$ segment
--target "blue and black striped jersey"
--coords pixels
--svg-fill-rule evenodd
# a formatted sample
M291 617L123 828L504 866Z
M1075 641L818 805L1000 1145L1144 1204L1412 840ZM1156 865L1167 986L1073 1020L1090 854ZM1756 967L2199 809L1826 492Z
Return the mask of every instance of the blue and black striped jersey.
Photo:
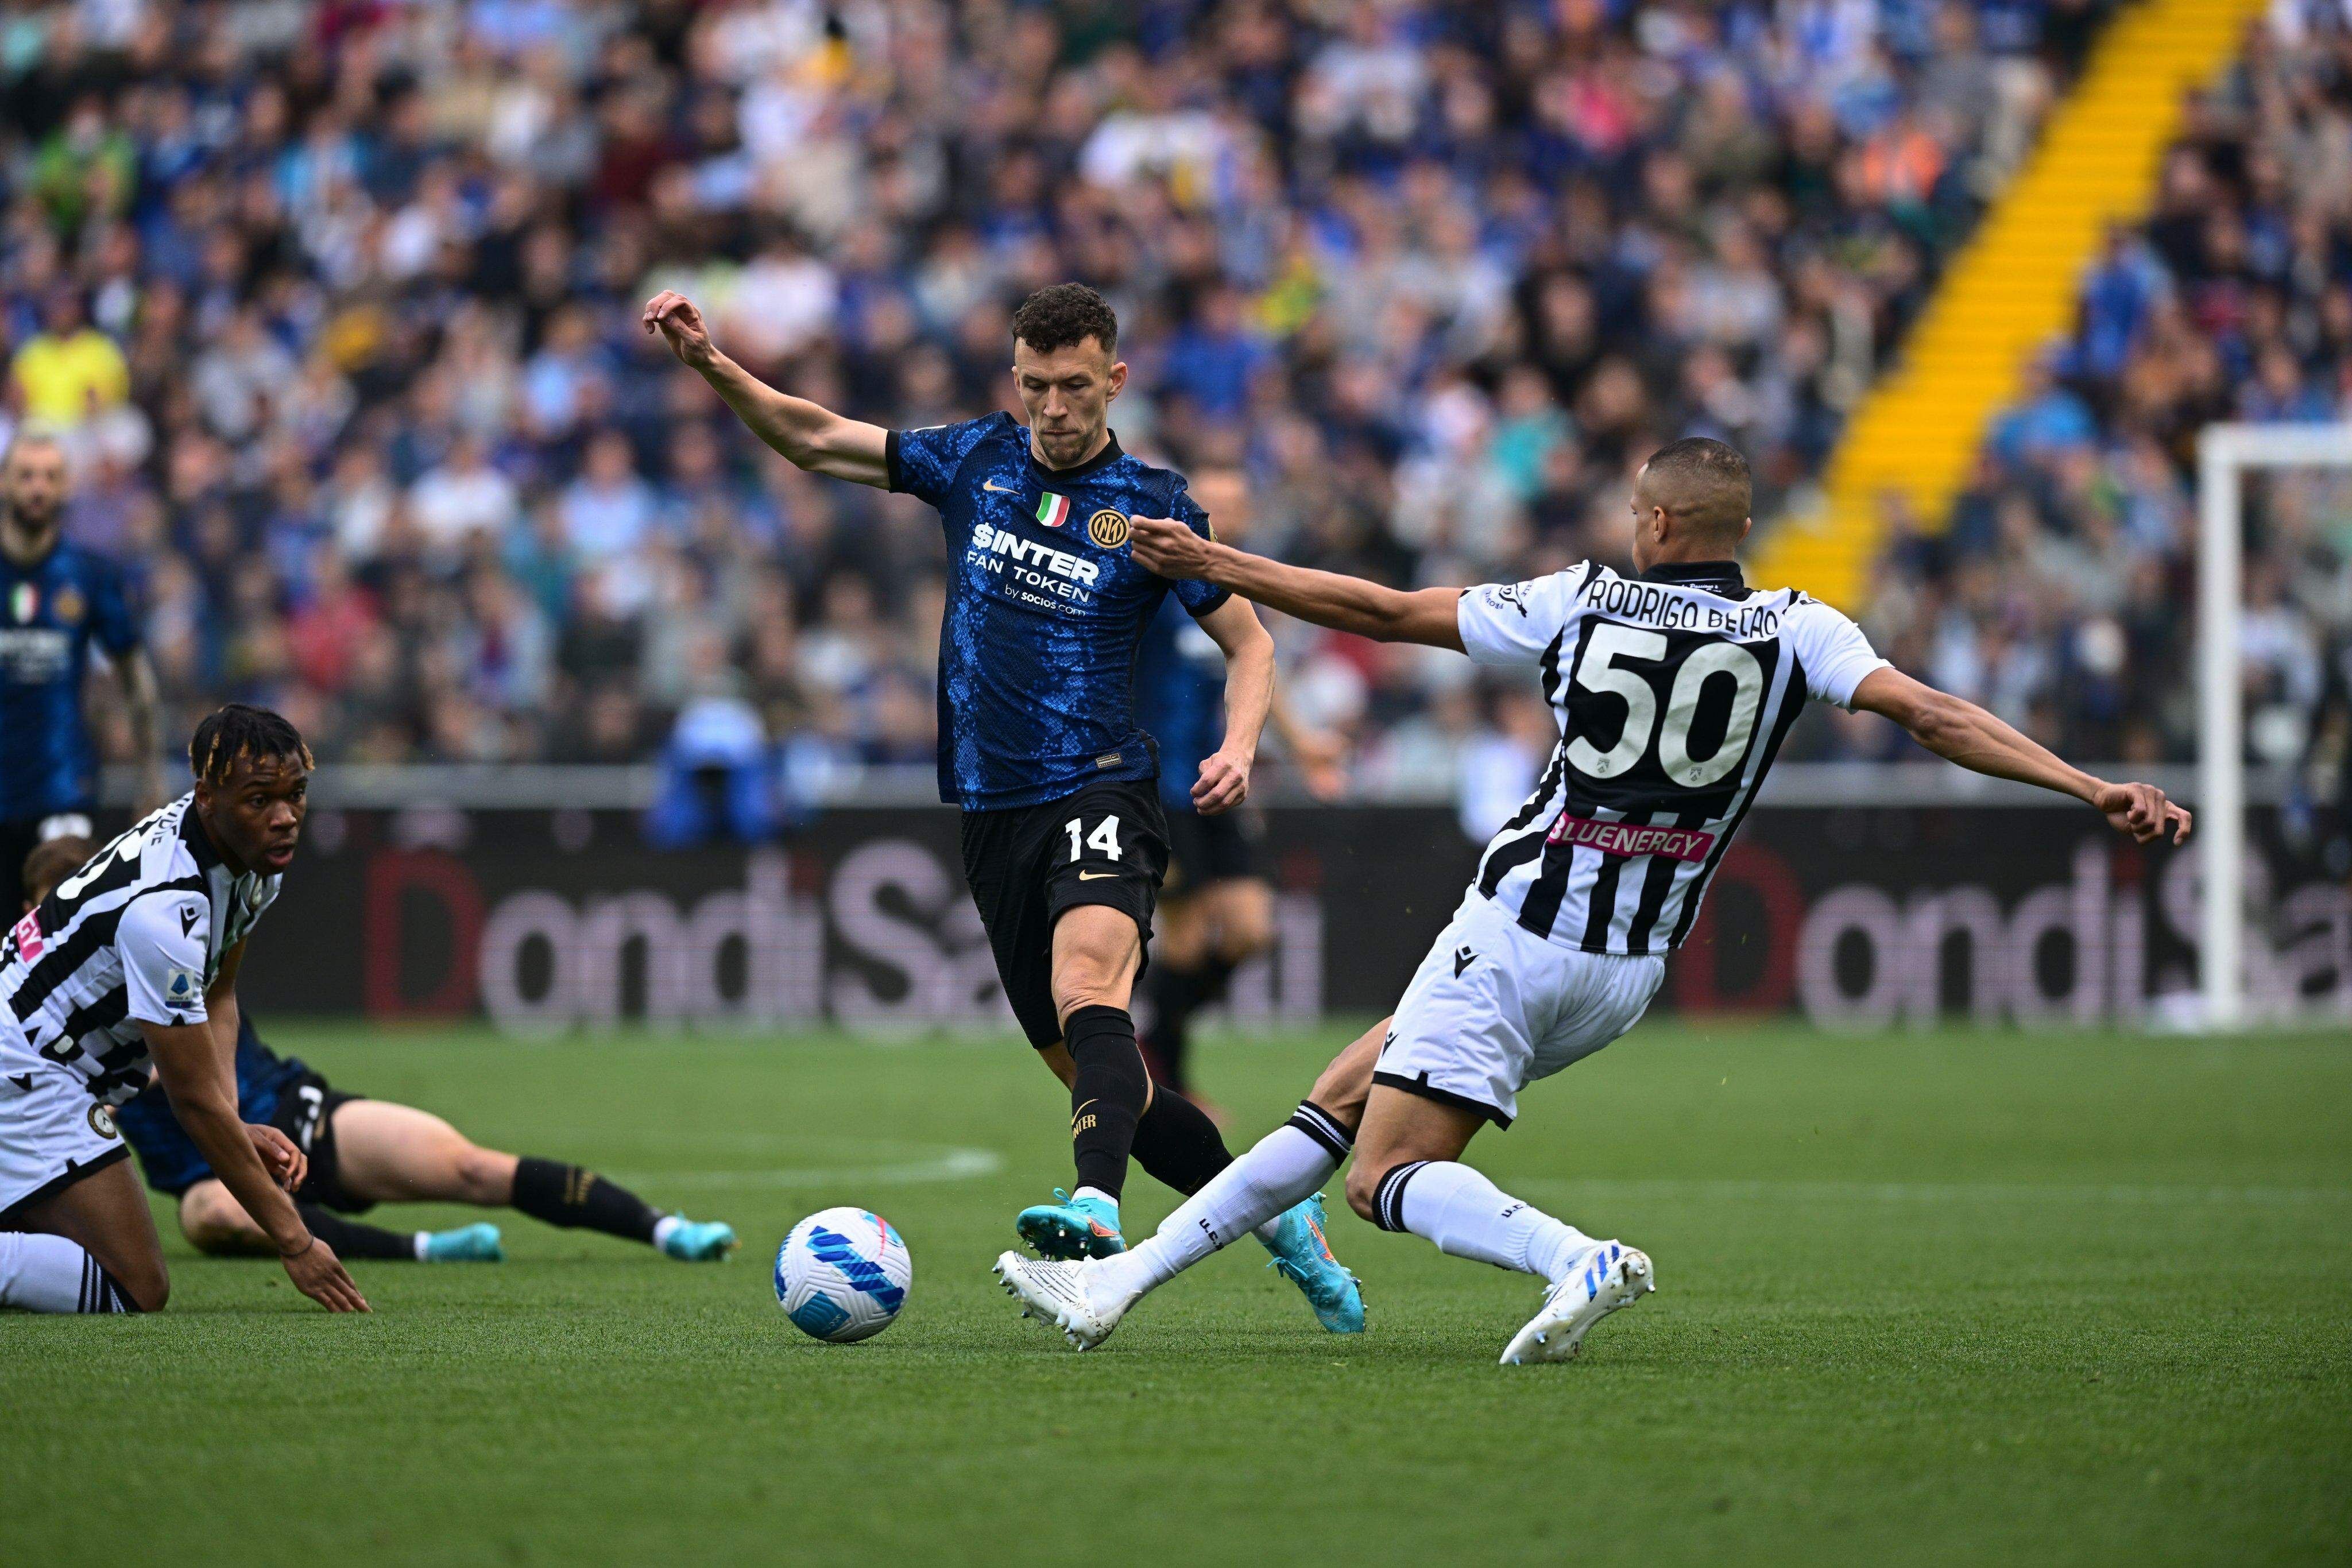
M21 820L89 810L95 798L97 758L84 716L82 691L93 643L110 657L121 657L139 646L139 632L129 610L120 568L100 554L61 542L38 561L25 565L0 555L0 820Z
M964 423L890 434L887 444L889 488L924 499L940 512L950 559L939 676L940 790L943 799L971 810L1019 807L1057 799L1095 779L1143 779L1158 772L1152 744L1133 714L1133 674L1141 632L1170 591L1197 618L1227 600L1226 591L1198 581L1170 582L1136 563L1126 543L1132 516L1173 517L1207 534L1209 518L1191 497L1180 475L1134 459L1113 438L1098 456L1069 469L1052 470L1033 459L1028 429L1003 413Z

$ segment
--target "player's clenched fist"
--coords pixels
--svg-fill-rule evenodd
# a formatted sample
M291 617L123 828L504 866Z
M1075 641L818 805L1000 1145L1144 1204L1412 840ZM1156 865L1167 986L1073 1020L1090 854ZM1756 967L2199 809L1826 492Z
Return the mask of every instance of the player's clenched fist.
M1131 519L1130 546L1134 558L1146 568L1162 577L1180 580L1201 577L1209 559L1210 543L1181 521L1165 518L1150 518L1138 516Z
M682 294L673 290L663 290L647 302L642 320L646 332L659 331L672 351L684 363L699 371L709 366L717 355L705 321L697 307Z
M275 1126L247 1123L244 1129L265 1169L280 1189L291 1194L300 1186L308 1175L307 1155Z
M1247 796L1252 762L1250 758L1220 750L1202 760L1198 779L1191 792L1195 810L1203 815L1216 815L1240 805Z
M2185 841L2192 825L2191 812L2168 800L2162 790L2144 783L2108 784L2100 789L2095 804L2116 830L2131 834L2137 841L2146 843L2169 834L2176 844Z

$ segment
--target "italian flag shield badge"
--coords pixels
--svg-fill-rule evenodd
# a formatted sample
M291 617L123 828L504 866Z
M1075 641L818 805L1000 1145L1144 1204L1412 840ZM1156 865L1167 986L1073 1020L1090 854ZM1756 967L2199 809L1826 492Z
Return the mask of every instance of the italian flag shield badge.
M1047 492L1041 496L1035 513L1038 521L1049 528L1059 528L1067 520L1071 508L1069 497Z

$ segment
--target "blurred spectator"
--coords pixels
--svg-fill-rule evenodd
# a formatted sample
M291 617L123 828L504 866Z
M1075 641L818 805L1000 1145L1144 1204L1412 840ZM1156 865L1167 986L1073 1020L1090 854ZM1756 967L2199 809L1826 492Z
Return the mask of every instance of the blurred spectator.
M1883 648L1917 650L1927 674L1986 702L2046 743L2074 755L2185 762L2195 756L2196 704L2189 657L2196 549L2194 486L2198 433L2212 421L2332 422L2352 416L2352 16L2338 4L2278 5L2220 87L2191 102L2184 133L2162 164L2155 212L2139 230L2117 229L2083 280L2074 335L2042 358L2016 403L1993 422L1975 472L1939 538L1898 526L1878 570L1868 620ZM2292 761L2318 687L2325 629L2352 620L2352 489L2340 473L2284 473L2249 484L2245 663L2248 750L2260 760ZM1819 727L1797 743L1835 755L1868 755L1885 740L1870 726Z
M919 507L786 470L635 328L641 300L667 284L696 291L729 348L787 387L896 427L1008 405L1009 308L1031 287L1075 276L1106 289L1126 321L1122 440L1165 461L1243 464L1265 549L1405 583L1517 576L1622 549L1628 467L1666 438L1705 430L1748 449L1765 516L1819 466L1841 423L2077 62L2108 1L1915 0L1869 4L1200 0L1139 6L716 0L687 5L183 5L112 0L13 12L0 55L0 342L9 368L5 416L71 428L83 471L72 527L132 562L171 699L187 714L236 690L297 706L326 758L634 760L720 732L781 758L785 793L839 767L928 756L939 593L936 526ZM2064 455L2135 408L2127 482L2053 472L2025 493L2054 550L2004 528L2010 460L1979 507L1981 542L2099 600L2126 642L2147 634L2178 525L2179 422L2242 401L2266 418L2326 403L2352 325L2336 193L2344 169L2340 27L2322 16L2285 70L2273 52L2214 104L2146 241L2125 243L2098 287L2095 394L2069 363L2016 427L2028 464ZM1448 768L1475 726L1444 665L1291 627L1283 649L1301 700L1365 741L1367 777ZM1912 645L1942 650L1990 614L2000 639L1952 659L2022 695L2137 689L2141 655L2069 662L2047 597L1908 580ZM2119 538L2134 552L2124 573L2084 564Z

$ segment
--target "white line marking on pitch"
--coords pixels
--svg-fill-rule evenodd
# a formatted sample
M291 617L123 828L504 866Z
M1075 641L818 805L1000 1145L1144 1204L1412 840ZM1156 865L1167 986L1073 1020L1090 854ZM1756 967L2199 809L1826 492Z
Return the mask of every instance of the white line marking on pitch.
M1532 1177L1505 1177L1505 1184L1519 1187L1571 1190L1598 1188L1630 1194L1761 1199L1817 1198L1889 1202L2071 1200L2074 1201L2165 1204L2193 1202L2295 1205L2352 1202L2352 1187L2249 1186L2242 1186L2150 1184L1921 1183L1821 1180Z
M661 1188L805 1188L854 1183L870 1185L915 1185L977 1179L1003 1169L1003 1158L993 1150L955 1146L931 1158L885 1164L823 1167L722 1170L616 1171L608 1174L628 1185Z

